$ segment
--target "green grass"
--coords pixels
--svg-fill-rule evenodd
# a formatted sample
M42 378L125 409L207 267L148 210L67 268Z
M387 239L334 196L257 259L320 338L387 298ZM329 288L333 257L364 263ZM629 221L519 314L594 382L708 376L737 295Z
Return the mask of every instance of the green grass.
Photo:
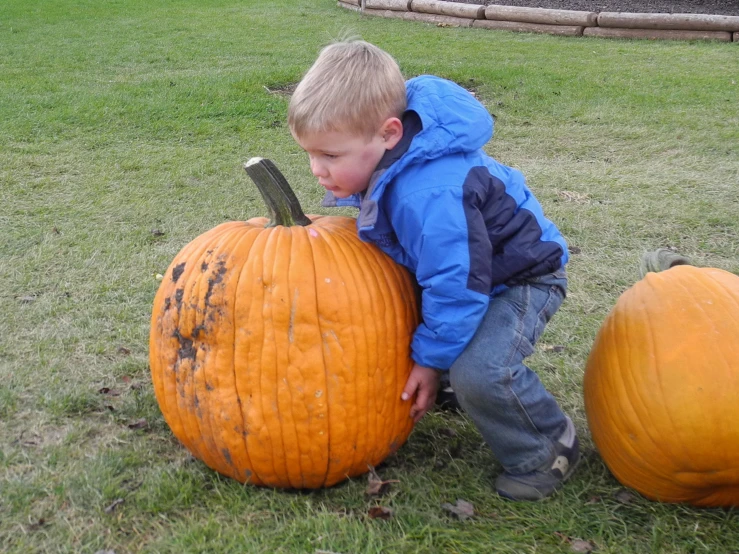
M570 552L574 538L592 541L598 552L722 553L739 550L739 523L734 512L654 503L637 496L624 496L591 444L584 415L581 386L584 363L597 328L619 294L638 278L638 260L643 250L670 245L702 264L739 272L739 54L736 44L595 40L447 28L393 20L365 18L322 0L283 3L252 0L4 0L0 16L0 349L0 551L16 554L32 552L332 552L341 553L400 552ZM491 490L498 467L468 419L434 412L422 421L405 446L379 470L383 478L399 480L384 498L367 499L363 479L309 494L244 487L212 472L180 448L159 414L148 373L147 348L150 307L160 274L183 245L220 222L264 214L262 203L240 166L255 154L272 158L290 179L307 212L318 212L321 194L285 124L286 96L267 91L298 81L324 43L349 30L395 54L405 74L436 73L471 87L496 116L496 136L487 149L503 162L522 169L548 212L578 251L570 263L571 294L541 341L567 347L561 352L540 350L530 362L574 418L583 439L584 463L569 485L557 496L537 504L504 503ZM452 519L440 506L460 498L474 503L478 516L465 522ZM390 520L369 519L368 508L380 504L394 509ZM144 418L145 428L128 427Z

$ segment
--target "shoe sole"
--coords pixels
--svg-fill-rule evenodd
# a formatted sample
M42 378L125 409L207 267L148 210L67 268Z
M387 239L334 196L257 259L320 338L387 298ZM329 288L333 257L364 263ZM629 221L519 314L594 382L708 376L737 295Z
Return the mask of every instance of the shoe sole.
M497 495L512 501L539 501L550 497L562 488L562 487L569 479L578 467L581 460L581 458L579 450L577 456L574 462L570 464L568 471L564 474L562 479L554 489L549 494L533 498L529 498L515 497L507 494L503 491L496 489Z

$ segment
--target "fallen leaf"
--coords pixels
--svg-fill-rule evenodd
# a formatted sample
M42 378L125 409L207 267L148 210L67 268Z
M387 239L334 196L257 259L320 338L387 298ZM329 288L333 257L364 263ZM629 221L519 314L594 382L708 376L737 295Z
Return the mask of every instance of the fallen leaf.
M130 423L126 426L130 429L136 430L141 429L147 428L148 426L147 420L143 418L142 418L132 423Z
M556 353L564 351L566 347L562 345L551 345L542 343L541 345L540 343L540 350L544 352L551 352Z
M571 543L571 551L579 553L588 553L593 551L595 547L591 541L587 541L579 539L574 539Z
M455 505L448 503L444 503L441 507L447 512L461 520L465 520L474 516L474 505L471 503L462 499L458 499Z
M152 229L151 232L152 235L156 237L164 236L165 234L165 232L164 232L159 229Z
M391 483L398 483L398 480L382 480L371 465L369 466L368 485L365 492L367 496L378 496L384 494L389 488Z
M117 353L123 355L129 355L131 354L131 350L125 347L122 346L117 349Z
M124 502L124 498L119 498L115 500L112 503L104 509L104 512L109 514L116 510L116 508Z
M121 392L120 391L116 389L112 389L108 387L103 387L97 391L99 394L103 394L111 397L120 396Z
M615 493L614 496L617 501L623 504L629 504L636 500L636 496L633 493L626 489L621 489Z
M386 520L392 518L393 514L393 510L389 508L382 506L373 506L368 511L368 516L372 519L382 519Z
M37 522L33 523L28 527L29 531L34 531L39 529L45 525L46 524L46 520L44 518L40 518Z

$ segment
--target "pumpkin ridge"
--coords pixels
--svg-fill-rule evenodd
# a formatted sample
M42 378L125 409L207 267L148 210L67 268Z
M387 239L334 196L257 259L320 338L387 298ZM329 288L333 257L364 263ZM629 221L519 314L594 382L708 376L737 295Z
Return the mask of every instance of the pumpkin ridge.
M288 382L288 375L281 371L286 371L286 367L289 363L288 346L283 343L283 330L278 296L275 292L283 286L282 282L285 265L289 268L289 256L286 264L283 252L290 249L292 241L290 227L274 228L275 239L270 280L269 296L270 316L269 320L273 329L274 354L276 419L279 424L274 427L279 431L280 441L282 445L282 458L285 464L285 474L292 488L300 488L300 484L295 479L293 468L295 463L300 463L300 455L295 460L295 452L297 445L295 438L295 420L292 408L292 402L284 399L285 395L291 396L291 391ZM283 388L283 383L288 385Z
M377 445L377 438L383 422L381 416L385 415L379 406L387 404L387 391L375 389L377 381L376 374L381 363L379 357L375 356L379 348L367 345L365 351L372 353L373 357L368 360L367 367L367 383L369 394L365 395L368 400L368 406L361 411L375 415L373 421L364 426L366 431L363 437L367 442L381 448L387 448L385 444ZM383 314L387 313L385 306L387 299L383 293L387 288L387 280L381 280L376 272L367 267L368 262L365 257L358 255L357 249L364 244L356 242L358 238L354 229L350 230L339 226L333 234L344 239L347 250L351 253L352 259L349 265L360 267L360 272L371 279L373 286L368 288L370 296L370 304ZM378 318L371 316L372 329L368 329L374 337L373 344L388 345L393 344L389 339L390 334L386 325L378 325ZM380 452L363 449L365 453L364 459L357 463L367 462L371 465L376 464L375 459L379 457ZM370 250L374 259L381 268L387 265L387 258L376 258L377 248L372 246ZM395 374L391 377L395 382Z
M196 273L199 303L193 314L195 325L192 332L193 342L197 344L193 372L193 384L199 404L200 414L198 418L201 423L200 430L208 429L203 438L212 444L211 449L222 463L218 465L226 475L233 476L235 468L230 451L228 441L224 439L223 422L218 420L222 417L210 404L219 405L221 388L219 384L220 378L217 363L207 363L208 359L218 360L229 349L222 346L223 342L215 338L214 333L222 333L226 322L219 320L217 326L213 323L207 324L208 318L214 317L213 313L219 305L225 305L227 287L224 278L230 279L230 273L235 269L226 267L234 249L233 243L238 241L240 233L236 231L225 234L214 250L214 257L217 261L213 269L209 263L209 272ZM205 334L213 335L212 344L206 347L207 341L201 337Z
M360 316L364 324L362 325L364 342L362 351L368 354L364 359L364 363L366 370L366 385L367 393L359 396L367 399L367 405L362 407L361 412L365 418L364 433L358 434L367 445L376 445L376 438L378 434L377 402L379 394L383 392L375 390L375 375L378 369L379 360L376 355L378 347L378 328L375 308L382 305L376 295L376 291L379 285L375 272L367 267L367 259L357 254L357 246L364 246L355 242L348 240L344 242L344 246L350 257L350 267L356 267L358 272L371 286L366 287L362 292L369 295L369 303L372 308L371 316L361 311ZM360 450L364 452L364 457L359 463L369 462L368 458L374 457L370 447L366 446ZM368 414L372 414L374 417L372 422Z
M192 358L180 356L178 370L183 391L180 395L182 402L178 402L180 409L191 414L189 420L189 428L194 432L190 434L191 443L197 453L196 456L208 465L215 467L221 467L220 454L215 454L215 445L210 435L205 433L206 423L202 418L203 412L199 404L202 400L196 381L197 365L202 362L202 349L194 348L194 354ZM195 309L191 304L191 298L198 298L194 292L201 283L201 276L195 271L191 271L179 278L178 283L182 283L182 295L178 303L177 310L179 318L174 332L182 343L183 338L192 339L193 330L197 325L192 321L196 316ZM187 406L184 399L191 399L192 407ZM217 247L212 250L217 251Z
M647 360L642 358L642 362L651 364L649 368L643 368L639 376L656 375L657 385L659 389L659 396L662 401L658 404L661 408L663 418L669 422L673 432L677 432L676 426L670 413L664 406L665 392L662 380L662 373L660 369L661 353L658 347L662 342L655 339L654 332L655 324L645 300L645 295L629 294L637 301L640 309L639 313L646 321L646 337L648 341L647 351L655 353L655 359ZM654 471L661 474L663 472L658 468L664 466L664 460L671 460L675 457L668 444L662 445L650 430L662 429L661 425L655 424L658 415L649 409L649 404L640 396L641 402L639 413L646 414L649 424L645 428L644 436L648 437L653 451L661 456L662 460L660 464L656 464L653 457L645 461ZM660 297L660 290L654 288L654 283L662 280L662 275L658 273L648 273L639 285L649 288L655 297ZM639 396L638 391L641 390L648 394L653 392L645 380L632 391L634 395ZM626 372L631 376L635 372Z
M326 381L325 372L318 385L314 375L304 370L299 363L301 359L311 354L310 350L298 347L295 353L294 338L290 339L291 334L302 329L293 329L296 316L304 317L297 304L299 297L298 291L305 288L308 280L315 289L316 283L315 258L311 250L311 256L301 255L309 245L306 230L299 227L292 227L286 231L291 240L289 249L283 246L281 250L287 258L285 273L286 297L290 297L290 291L295 289L290 301L287 331L286 359L284 365L290 398L287 410L293 418L290 429L295 431L293 437L297 459L298 475L300 479L300 487L314 487L325 482L325 474L328 463L321 455L312 456L315 441L306 441L307 437L314 436L314 430L324 440L329 440L321 420L323 401L311 399L311 390L324 390ZM298 406L305 412L305 418L295 411ZM315 479L319 471L322 474L318 483ZM303 466L304 461L309 462L309 468ZM319 402L318 406L312 406L311 402ZM312 266L309 271L305 271L308 264ZM297 354L297 358L291 358L291 354ZM306 428L300 427L302 421ZM294 373L290 373L291 367Z
M234 324L233 329L232 340L227 343L233 346L229 349L232 353L230 365L233 386L236 396L236 401L242 430L240 434L234 426L234 432L240 435L240 441L242 445L242 454L245 459L246 463L244 468L236 468L239 473L244 476L246 482L252 481L253 470L249 469L254 467L247 445L248 419L245 410L245 399L242 394L239 376L237 370L237 359L239 352L238 330ZM252 226L241 236L235 247L239 259L247 259L261 230ZM231 300L233 305L232 309L234 314L238 313L238 302L243 296L239 294L242 284L242 278L246 272L245 268L246 264L241 263L232 290ZM245 364L245 372L249 370L248 364ZM243 341L248 348L249 342ZM261 481L258 475L256 481ZM248 355L244 358L248 362Z
M267 420L274 422L268 427L273 446L278 442L281 449L278 456L273 456L273 463L274 475L286 475L291 487L295 486L292 482L292 477L288 461L289 453L285 441L281 411L279 389L280 385L279 364L280 353L276 345L276 335L278 334L274 328L274 298L272 294L275 284L275 279L277 260L279 256L281 231L287 228L281 225L267 231L268 238L264 251L266 259L268 252L272 263L263 263L263 269L269 267L269 285L266 289L265 297L268 298L268 304L263 302L262 317L272 324L267 326L270 330L269 339L265 333L265 344L269 344L271 348L266 350L270 356L271 381L274 385L267 401L271 399L274 406L271 411L276 411L277 418ZM267 275L263 270L263 278ZM268 395L261 394L263 398Z
M352 408L352 413L344 413L343 423L345 438L339 444L348 444L353 445L348 460L342 459L342 466L347 469L346 474L353 474L357 463L356 458L359 447L358 440L360 424L359 419L363 410L358 404L357 379L354 380L354 387L344 386L350 382L344 373L339 389L346 396L351 396L344 401L347 406ZM342 241L341 245L337 244L336 238L325 227L317 226L316 230L326 246L326 253L333 261L336 269L344 282L347 291L357 290L356 280L352 268L348 264ZM346 303L351 318L350 332L352 339L349 343L342 345L342 358L340 362L345 372L354 372L355 376L360 377L360 359L358 355L357 319L355 303L350 301ZM329 482L338 477L333 474L331 461L336 455L345 456L346 452L336 452L332 449L329 456ZM345 365L347 346L351 346L350 359ZM355 295L348 292L350 298ZM330 391L326 391L332 395L328 398L334 398Z
M264 471L263 459L251 455L252 450L259 452L259 444L262 440L263 409L252 399L258 397L261 384L254 377L260 374L252 369L258 364L253 360L255 347L259 348L259 354L261 354L261 343L248 337L255 335L259 336L263 333L264 319L258 314L254 315L263 304L262 269L262 256L248 256L239 273L236 297L250 300L237 312L238 302L234 306L235 318L243 312L243 318L247 323L245 327L245 337L240 340L235 340L234 347L235 356L240 355L245 371L238 375L235 368L237 397L241 402L241 408L244 431L243 435L245 455L249 461L248 481L257 484L267 484L269 480L269 472ZM268 231L262 227L256 228L249 250L263 251ZM254 300L253 290L262 290L261 303ZM257 285L246 281L249 277L256 278ZM255 320L260 326L258 334L254 327ZM259 261L259 268L255 268L255 261Z
M290 248L282 248L287 258L286 268L284 272L284 295L287 305L287 326L285 336L287 342L285 350L286 360L284 368L288 386L287 390L290 397L289 412L292 417L292 423L290 427L294 432L295 447L298 471L301 481L301 488L306 487L306 476L310 476L311 482L321 461L311 456L311 444L305 444L304 437L312 436L311 425L314 416L304 390L305 384L311 383L310 375L306 375L299 363L306 354L304 349L300 348L296 359L294 347L296 318L298 313L299 290L303 288L305 280L302 260L300 255L303 250L302 244L306 234L301 227L292 227L287 231L290 238ZM300 280L300 286L293 289L292 283L296 276L296 269ZM315 272L306 272L311 275Z
M250 343L254 348L250 349L249 366L264 368L265 364L265 343L270 342L265 336L269 330L264 315L265 288L264 283L264 274L265 256L271 228L261 232L256 238L254 246L262 255L249 258L250 269L256 279L256 284L251 288L255 291L259 291L258 295L254 294L249 313L249 329L255 329L252 334L263 338ZM267 393L264 389L266 380L265 371L259 371L256 376L253 395L257 400L254 404L254 433L247 434L247 444L255 442L253 450L259 453L263 452L267 444L270 451L274 452L275 444L269 428L265 420L267 398ZM253 460L253 471L267 484L271 484L275 475L277 475L276 461L277 455L272 455L270 460L265 460L263 455Z
M388 284L389 295L393 304L393 309L390 315L396 340L388 341L392 350L391 359L398 355L396 347L398 343L397 337L406 336L405 347L410 367L412 363L410 348L410 343L418 324L417 314L409 314L410 302L404 301L402 296ZM391 421L395 422L395 428L393 434L394 440L404 434L408 433L412 423L410 416L410 404L404 409L402 404L396 401L391 403L393 410ZM412 285L405 268L394 263L389 265L395 281L403 284L402 288L407 298L415 300L416 292ZM397 371L393 373L393 381L392 386L395 391L395 397L399 398L405 386L406 376L411 371L409 366L405 375L398 375ZM376 248L373 250L375 258L379 262L380 258L388 259L386 255ZM412 316L412 328L406 328L409 315ZM395 450L400 446L391 444L391 449ZM399 414L398 410L403 410L404 414ZM399 415L405 415L404 421Z
M624 414L617 409L615 419L620 419L625 427L632 427L639 418L638 414L644 412L646 406L642 398L638 393L641 388L639 384L635 379L633 372L626 372L622 369L631 365L628 359L621 360L621 356L628 356L627 352L618 351L617 355L619 359L617 366L621 370L616 373L621 380L621 391L630 391L622 396L631 408L628 416L624 418ZM629 330L630 319L621 312L614 314L615 320L611 326L612 340L622 337L629 337L631 334ZM629 441L617 439L612 447L613 453L622 460L624 459L620 449L626 446L633 453L637 452L636 446ZM648 441L656 452L660 450L651 434L646 431L640 434L640 440ZM623 296L625 305L631 310L635 309L633 305L637 299L627 291ZM644 476L648 475L647 469L651 464L651 460L642 464L638 471ZM635 400L640 400L640 408L635 407ZM621 474L620 467L617 467L614 473ZM637 490L643 490L639 486ZM618 326L618 331L614 328Z
M380 347L392 342L389 338L390 332L395 330L390 328L385 320L387 312L387 304L392 301L388 298L387 281L382 273L373 271L368 259L364 258L363 262L366 272L372 275L372 280L374 284L371 301L376 308L376 312L373 317L375 343L379 346L372 348L374 362L371 367L372 373L370 382L373 388L370 398L374 405L374 409L369 412L374 418L372 429L374 433L370 441L374 446L372 465L376 464L376 459L380 457L383 450L387 451L388 445L378 442L386 415L385 411L388 395L392 388L388 387L385 370L387 357L386 347ZM378 390L378 386L384 389Z
M402 283L408 282L401 278L401 272L406 270L393 263L388 263L389 258L377 248L373 246L370 250L372 258L377 265L385 271L379 272L371 271L367 266L369 260L362 260L363 271L372 273L372 278L377 288L376 292L381 298L373 296L373 305L378 307L380 311L386 315L386 320L380 328L375 324L376 333L385 337L383 344L387 344L392 350L392 354L388 354L390 360L398 352L393 348L397 341L406 331L396 318L387 317L389 310L385 308L387 303L393 304L393 308L397 309L398 304L396 295L391 292L390 281L396 281ZM374 452L368 453L371 457L370 461L374 463L388 453L397 449L396 441L400 438L410 418L406 418L405 422L396 419L399 414L398 410L402 408L396 398L400 398L400 392L398 388L398 368L388 378L389 383L383 383L386 390L376 391L371 395L374 400L380 399L383 407L388 404L392 406L390 414L382 409L377 409L371 412L377 414L373 429L378 437L387 419L393 421L390 443L378 445ZM352 252L356 257L358 245L355 240L348 240L356 237L352 230L342 228L333 234L338 236L347 237L347 243L352 247ZM404 302L399 302L403 308L395 312L398 318L402 314L407 316L407 307ZM378 444L373 436L372 444ZM410 335L407 339L408 347L410 343ZM406 384L403 380L401 387ZM370 381L375 384L376 379ZM378 358L377 365L381 364ZM390 340L390 336L396 340Z
M312 487L325 484L329 465L329 452L331 437L329 430L330 405L328 392L326 362L321 344L321 330L318 313L317 264L317 256L312 247L312 239L315 229L304 227L292 227L292 234L294 247L290 255L291 262L288 279L289 287L294 289L295 304L290 307L296 318L293 323L300 326L294 329L294 333L300 332L301 337L295 336L299 344L307 340L309 345L307 349L296 346L300 358L310 358L317 353L321 358L322 372L312 372L308 367L296 366L303 382L302 405L307 415L305 431L298 433L298 438L303 442L305 458L310 461L310 472L302 471L301 475L311 475L311 482L303 485ZM327 392L316 398L315 391ZM321 444L310 438L320 436ZM311 329L307 338L305 329L308 325ZM303 305L302 309L297 303L299 296Z
M363 355L356 355L367 353L371 350L369 342L370 326L374 326L373 318L369 316L358 306L352 308L353 334L360 349L355 349L355 374L358 378L354 380L355 389L354 394L357 404L357 423L354 427L353 441L355 448L352 458L351 474L364 470L366 465L366 459L369 454L369 446L374 440L374 433L368 417L373 400L370 388L371 381L370 376L371 360ZM358 283L363 281L362 277L367 278L360 270L360 266L363 262L357 254L352 242L345 240L339 235L332 235L332 239L338 246L337 250L344 256L345 260L341 267L347 268L352 280L352 288L359 291ZM362 289L359 294L364 297L367 293L367 289ZM358 328L359 334L353 330Z
M187 426L190 431L188 438L196 456L208 465L213 464L215 468L220 466L217 461L217 456L213 455L213 444L209 437L205 437L203 431L206 423L201 419L202 411L199 407L200 400L195 383L195 378L198 348L194 348L195 356L191 359L184 359L181 355L175 367L180 377L181 391L178 397L178 408L186 413L190 413ZM189 270L178 278L177 285L182 284L181 288L176 288L175 294L182 291L178 301L176 311L178 319L174 327L175 333L181 341L182 336L192 337L193 330L196 326L191 320L197 315L191 305L191 298L198 297L192 294L201 282L201 276L192 265ZM217 251L227 231L218 236L218 245L211 248L210 252ZM184 399L192 399L194 409L188 409ZM208 255L209 249L203 249L200 256L196 258L199 262L202 257Z
M676 424L672 414L664 402L668 398L665 390L664 377L664 372L661 368L663 358L660 346L664 344L664 340L657 340L654 330L659 328L660 321L655 319L649 309L643 296L641 297L641 306L647 323L646 327L649 340L649 351L655 353L655 358L652 362L653 367L650 373L656 376L661 400L659 404L664 417L668 421L672 433L676 436L680 436L680 425ZM675 452L660 447L658 442L653 437L652 441L657 449L661 451L668 461L674 459L676 455L684 460L692 460L682 440L676 441L680 451L679 455ZM661 297L661 289L655 287L650 274L644 279L655 297ZM650 429L661 429L662 425L656 425L650 420ZM658 273L653 276L660 279L663 275ZM650 410L645 410L651 414ZM670 444L665 444L666 448Z
M410 363L410 341L418 323L417 314L409 314L409 303L404 301L400 295L390 286L390 282L398 283L406 298L415 300L416 292L405 268L395 263L388 263L389 257L378 248L373 246L370 250L377 265L383 268L382 276L384 285L389 294L383 297L386 303L388 295L393 305L392 315L388 329L392 328L393 332L388 332L386 336L392 336L395 340L387 340L388 347L392 349L389 358L393 359L397 354L396 346L398 337L407 336L407 354ZM410 404L406 409L396 401L389 401L392 408L390 419L393 423L393 442L410 433L408 427L412 427L412 421L410 417ZM398 399L405 385L405 379L410 371L408 367L404 374L399 377L397 368L392 374L392 381L389 388L395 391ZM337 235L354 235L354 229L336 225ZM406 328L409 315L412 315L413 322L411 330ZM404 420L398 417L398 410L403 410L406 416ZM393 452L398 448L399 444L390 443L389 447ZM390 272L391 278L386 272Z
M227 475L235 478L246 477L244 465L251 462L245 447L243 434L238 431L236 423L241 423L242 429L245 425L241 404L241 398L236 385L236 367L237 363L235 346L236 326L228 319L217 317L223 312L233 312L236 308L237 292L243 269L243 263L238 262L244 258L239 254L245 243L249 250L261 230L249 225L244 229L238 230L230 235L225 243L221 244L215 274L211 273L205 298L206 302L205 309L210 311L210 324L211 341L216 348L211 348L212 364L203 364L213 370L211 377L213 390L219 394L210 394L209 405L211 434L220 444L219 452L223 455ZM226 395L231 391L235 396L235 401ZM232 262L231 266L227 267L228 262Z
M325 486L330 484L329 479L333 463L333 456L335 445L332 402L334 386L329 377L329 370L330 364L326 357L326 348L324 335L325 327L320 307L321 301L318 289L318 269L316 261L320 259L334 257L327 252L323 253L326 248L320 248L320 254L317 247L325 245L309 238L307 242L311 253L312 266L313 288L316 304L318 334L321 341L321 346L320 350L323 362L323 377L325 385L325 409L327 453L325 470L321 478L321 483ZM308 231L311 236L311 230L315 232L315 236L324 240L320 229L323 223L314 225Z

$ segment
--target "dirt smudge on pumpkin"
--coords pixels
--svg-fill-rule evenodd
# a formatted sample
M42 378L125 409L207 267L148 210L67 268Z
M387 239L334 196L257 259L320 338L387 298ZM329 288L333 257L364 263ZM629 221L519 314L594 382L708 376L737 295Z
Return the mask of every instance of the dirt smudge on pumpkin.
M201 333L205 334L207 330L207 329L204 324L201 323L194 328L193 331L192 335L193 339L197 339L200 338Z
M174 330L173 337L179 341L178 358L178 363L186 359L195 360L196 356L196 351L192 339L185 337L180 333L179 328Z
M208 289L205 295L205 304L207 307L211 307L210 300L216 286L223 282L224 275L227 271L225 257L220 257L216 264L216 269L208 280Z
M171 279L172 279L172 282L176 283L180 277L184 272L186 266L186 262L182 262L173 268Z
M184 295L184 289L176 289L175 292L175 302L178 310L180 309Z
M228 463L228 464L233 466L233 463L232 458L230 452L227 448L222 448L221 451L223 455L223 456Z

